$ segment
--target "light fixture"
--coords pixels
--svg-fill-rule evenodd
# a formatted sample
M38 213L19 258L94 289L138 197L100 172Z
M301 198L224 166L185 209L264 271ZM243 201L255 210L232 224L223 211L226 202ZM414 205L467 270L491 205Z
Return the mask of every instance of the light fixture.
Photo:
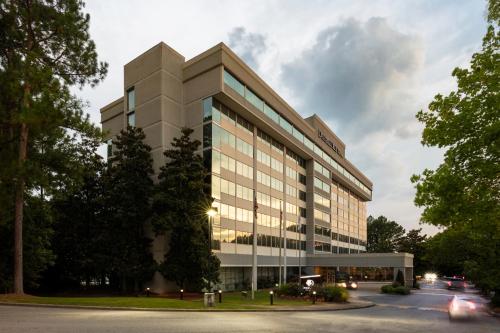
M210 217L213 217L217 215L217 209L216 207L212 207L207 211L207 215Z

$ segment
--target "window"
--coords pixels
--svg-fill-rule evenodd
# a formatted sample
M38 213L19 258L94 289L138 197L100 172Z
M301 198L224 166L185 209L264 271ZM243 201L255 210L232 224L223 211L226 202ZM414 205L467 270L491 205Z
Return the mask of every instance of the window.
M314 193L314 200L315 204L320 205L326 208L330 208L330 200L322 196L317 193Z
M135 113L134 111L127 114L127 122L128 126L133 127L135 127L136 123L135 118Z
M288 195L292 197L297 197L298 193L297 188L291 185L287 184L286 185L286 191L287 195Z
M127 91L127 111L130 112L135 110L135 91L134 87L133 87L128 90Z
M300 173L299 174L299 182L304 185L306 185L306 176Z
M251 157L253 157L253 146L245 141L240 139L241 138L237 138L236 146L237 150Z
M279 119L279 124L283 129L291 134L292 134L293 130L293 127L287 120L280 116Z
M251 167L241 162L237 161L236 162L236 173L239 175L246 177L250 179L253 179L253 167Z
M257 150L257 161L258 161L267 166L271 166L271 157L267 154L259 150Z
M330 193L330 185L324 182L318 178L315 177L314 179L314 183L315 187L326 192Z
M264 103L262 99L261 99L256 95L249 89L247 87L246 91L245 98L253 105L258 109L262 111L263 111L264 107Z
M244 96L245 92L245 88L243 84L241 83L234 77L228 72L225 69L224 71L224 83L226 84L242 96Z
M271 157L271 168L279 172L282 172L283 170L283 164L275 158Z
M306 192L300 191L299 189L299 199L305 202L306 200Z
M314 217L315 219L329 223L330 223L330 214L327 213L319 210L318 209L314 209Z
M286 175L290 178L296 181L297 181L298 176L296 175L298 175L297 171L296 171L291 168L287 166L286 169Z
M253 201L253 190L244 186L237 184L236 187L236 196L239 198L250 201Z
M320 164L315 161L314 164L314 169L315 171L320 173L327 178L330 178L330 174L329 170Z
M265 114L272 120L276 123L279 123L279 117L278 113L271 108L271 107L266 104L264 104L264 114Z
M113 152L112 145L112 139L108 139L106 142L107 146L107 157L108 159L112 157Z
M283 182L273 177L269 177L271 178L271 188L272 188L278 191L283 192Z

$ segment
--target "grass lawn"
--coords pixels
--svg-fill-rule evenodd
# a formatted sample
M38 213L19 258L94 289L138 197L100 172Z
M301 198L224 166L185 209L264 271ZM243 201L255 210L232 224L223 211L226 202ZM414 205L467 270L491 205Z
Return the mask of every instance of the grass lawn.
M27 296L0 295L0 302L8 302L40 304L67 305L92 306L127 307L150 308L200 309L204 309L202 294L199 299L194 299L184 300L160 297L56 297L42 297L26 295ZM255 300L251 300L250 291L247 298L243 297L240 292L233 292L223 293L222 303L218 303L218 296L216 293L216 309L260 309L270 307L269 296L269 291L260 291L255 293ZM311 302L300 300L280 299L275 294L273 307L296 305L306 306L311 304Z

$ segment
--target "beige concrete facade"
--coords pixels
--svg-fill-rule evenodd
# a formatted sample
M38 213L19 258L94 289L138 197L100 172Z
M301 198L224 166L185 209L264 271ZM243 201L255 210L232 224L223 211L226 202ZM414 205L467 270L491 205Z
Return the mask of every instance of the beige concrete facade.
M346 144L316 115L304 119L294 110L224 44L219 44L188 61L164 43L160 43L136 58L124 66L123 96L101 109L102 127L110 140L130 122L144 130L147 144L151 145L155 174L164 163L163 151L169 148L174 137L179 136L182 126L194 129L193 137L204 143L201 153L209 160L212 173L212 194L220 211L214 221L215 250L222 260L222 267L235 267L233 258L231 263L224 261L229 255L251 255L253 203L253 189L258 197L258 253L262 261L278 263L279 248L274 243L280 232L279 221L281 207L284 227L289 243L286 250L282 248L293 267L299 256L306 262L308 255L329 254L332 258L338 253L361 253L365 251L366 239L366 202L371 200L372 182L345 158ZM153 251L156 261L162 261L166 248L165 239L159 238L154 241ZM154 285L159 292L169 287L156 275ZM306 230L297 230L299 220Z

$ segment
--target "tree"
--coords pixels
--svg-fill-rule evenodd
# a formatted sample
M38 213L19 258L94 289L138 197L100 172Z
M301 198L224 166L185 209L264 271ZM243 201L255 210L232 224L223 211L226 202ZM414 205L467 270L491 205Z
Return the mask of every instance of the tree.
M52 249L56 258L54 266L49 268L45 275L44 284L45 289L58 290L69 288L79 288L82 281L88 286L91 280L102 281L110 273L108 265L111 259L106 242L108 229L106 229L107 211L103 201L105 193L102 179L105 167L101 157L96 154L92 158L82 161L84 169L83 182L77 186L72 187L55 195L51 202L54 229L54 233Z
M416 186L415 205L424 208L421 219L424 223L453 228L464 233L472 242L465 244L472 255L465 264L465 272L486 290L500 290L500 113L500 60L499 1L490 1L488 17L490 24L483 39L482 50L473 55L469 68L465 69L455 68L451 75L457 79L457 89L446 96L436 95L426 111L417 112L417 119L425 125L422 137L422 144L446 149L444 161L436 170L424 170L422 174L413 176L412 181Z
M151 199L153 192L151 148L143 142L145 135L142 129L128 126L125 132L123 129L113 142L113 154L109 160L108 169L105 175L105 193L104 204L106 208L106 242L111 259L109 263L110 270L117 279L122 291L130 291L132 285L135 292L139 291L139 287L146 281L151 278L156 268L156 264L152 256L151 245L152 240L145 235L145 228L151 217Z
M397 250L399 240L403 236L405 232L404 228L394 221L390 221L384 216L380 216L376 219L371 216L369 216L367 220L367 233L368 237L367 242L367 252L384 253L391 253Z
M0 137L2 144L2 185L0 202L5 205L7 212L12 212L14 229L14 292L21 295L24 291L23 286L23 217L26 195L30 189L31 181L38 173L31 173L31 148L36 147L33 138L42 138L47 126L51 128L74 122L76 117L80 124L84 124L81 113L74 111L79 108L77 101L69 92L69 87L73 85L96 84L106 75L107 64L98 62L94 43L88 34L89 16L82 13L83 1L78 0L42 1L5 1L0 4L0 39L1 127ZM12 208L9 202L13 202Z
M159 176L159 182L156 189L153 202L154 216L152 221L155 231L160 234L165 232L168 236L169 245L164 262L161 266L161 272L168 280L175 281L177 285L183 288L187 286L194 289L200 289L218 281L220 261L210 250L208 221L206 213L212 202L210 195L210 185L206 182L208 174L203 165L203 159L197 152L201 144L199 140L191 140L190 136L193 130L186 128L182 128L182 137L173 139L172 148L163 152L168 161L161 169Z
M404 236L399 239L397 246L397 252L403 252L410 253L414 255L413 262L413 272L414 276L423 274L427 268L427 264L424 259L424 255L425 255L427 235L421 235L422 228L418 229L413 229L407 232ZM416 279L413 280L416 281Z
M467 233L463 232L462 228L451 227L431 237L426 243L424 259L429 263L431 269L446 276L461 275L465 274L465 270L464 263L471 259L472 254L469 250L468 244L472 241Z

